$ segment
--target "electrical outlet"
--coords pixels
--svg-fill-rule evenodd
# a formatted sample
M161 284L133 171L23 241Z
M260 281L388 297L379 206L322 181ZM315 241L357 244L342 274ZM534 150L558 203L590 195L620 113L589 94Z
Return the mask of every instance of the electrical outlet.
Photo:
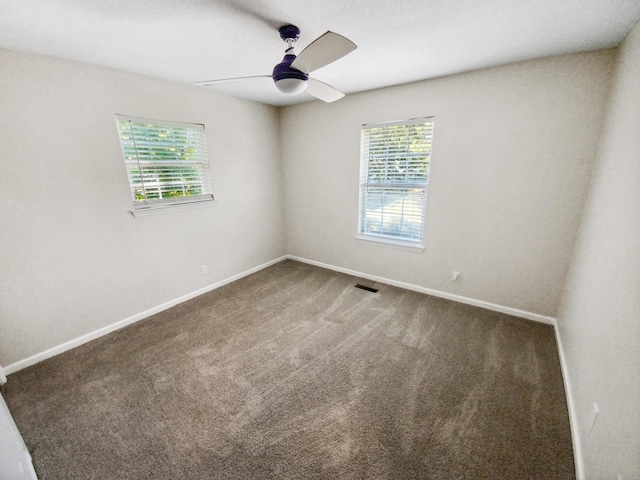
M201 268L201 272L203 275L208 274L208 266L206 265L202 265Z

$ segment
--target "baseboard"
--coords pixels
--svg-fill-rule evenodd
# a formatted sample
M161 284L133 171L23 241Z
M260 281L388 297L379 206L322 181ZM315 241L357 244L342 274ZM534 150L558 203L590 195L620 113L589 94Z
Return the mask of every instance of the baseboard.
M554 328L559 358L565 391L565 395L568 409L574 457L574 461L576 473L576 480L581 480L585 478L580 436L579 434L575 403L573 397L570 379L566 362L563 345L560 332L557 323L554 321Z
M354 276L418 292L462 303L487 309L530 320L555 326L555 318L538 314L480 300L423 287L413 284L398 281L374 275L364 273L295 256L287 255L286 258Z
M293 260L382 283L463 303L555 326L555 319L538 314L475 299L423 287L413 284L398 281L383 277L368 274L291 255L285 255L228 278L172 300L69 341L8 365L4 367L4 374L9 375L34 364L129 325L181 303L218 288L287 259Z
M27 367L76 347L134 323L158 313L203 294L209 292L282 261L289 257L283 256L255 267L223 280L194 291L132 316L81 336L69 341L8 365L4 367L4 374L9 375Z

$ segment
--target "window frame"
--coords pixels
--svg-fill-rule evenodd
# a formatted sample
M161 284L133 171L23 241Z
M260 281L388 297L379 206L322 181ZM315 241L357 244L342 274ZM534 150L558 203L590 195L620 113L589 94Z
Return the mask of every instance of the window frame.
M359 188L358 224L356 240L361 243L393 248L407 251L424 252L424 236L426 225L426 209L433 142L433 132L435 124L435 116L427 116L395 121L364 124L361 127L361 140ZM427 168L424 181L416 182L388 181L380 182L372 181L369 174L372 157L370 151L371 140L370 133L372 129L386 129L398 126L412 127L416 125L429 125L428 144L428 150L420 152L427 157ZM366 194L373 188L391 190L422 189L424 193L420 207L419 238L417 239L381 233L373 233L366 228L367 201L371 198ZM401 208L401 216L404 216L406 193L403 197L403 204ZM385 218L382 211L380 223ZM389 158L385 159L387 163Z
M210 206L216 203L214 198L206 139L205 125L200 123L189 123L154 119L120 114L116 114L116 123L123 161L125 165L133 207L132 213L134 217L179 211L189 208ZM189 164L195 173L189 181L182 175L176 176L175 173L186 170L179 158L152 159L152 152L141 156L138 144L141 140L140 135L136 136L132 124L148 125L158 129L165 127L169 130L176 127L182 130L179 135L193 136L189 142L180 143L176 141L176 146L183 147L189 146L195 150L194 157ZM173 187L193 189L195 183L202 193L194 195L189 195L162 197L163 193L171 193L171 189L156 180L156 189L162 198L146 198L151 189L144 185L143 176L138 173L141 182L136 183L133 171L140 171L144 168L155 167L165 167L163 174L170 177L174 176ZM131 143L125 143L121 128L123 123L129 123ZM135 198L141 188L145 199L140 199ZM132 144L134 151L132 155L131 148ZM146 161L146 165L141 164Z

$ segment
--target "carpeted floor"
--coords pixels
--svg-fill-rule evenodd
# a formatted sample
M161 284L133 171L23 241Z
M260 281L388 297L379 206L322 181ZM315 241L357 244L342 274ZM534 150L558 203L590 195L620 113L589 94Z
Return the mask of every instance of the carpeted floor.
M575 479L568 415L552 327L360 279L288 260L104 337L9 376L4 394L42 480L161 479ZM374 294L354 287L358 282L381 289Z

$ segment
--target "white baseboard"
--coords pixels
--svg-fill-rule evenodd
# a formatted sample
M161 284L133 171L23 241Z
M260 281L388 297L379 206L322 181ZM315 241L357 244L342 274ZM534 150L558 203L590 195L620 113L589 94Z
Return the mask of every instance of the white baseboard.
M290 259L347 274L439 297L458 302L492 310L526 319L556 326L554 318L496 304L431 289L408 283L368 274L291 255L286 255L233 276L167 302L74 339L8 365L4 367L4 374L9 375L27 367L117 330L186 301L213 290L287 259Z
M297 261L358 277L430 295L454 301L495 311L530 320L555 326L555 318L538 314L480 300L440 291L390 279L327 264L287 254L286 258Z
M189 300L198 296L216 289L282 261L289 257L283 256L228 278L174 299L142 312L71 340L64 343L8 365L3 369L6 375L13 373L88 342L170 308L178 304Z
M554 328L558 352L565 391L565 395L568 409L574 456L574 461L576 473L576 480L581 480L585 478L580 437L578 427L578 421L576 415L576 407L574 401L568 369L564 353L564 349L558 325L554 321Z

